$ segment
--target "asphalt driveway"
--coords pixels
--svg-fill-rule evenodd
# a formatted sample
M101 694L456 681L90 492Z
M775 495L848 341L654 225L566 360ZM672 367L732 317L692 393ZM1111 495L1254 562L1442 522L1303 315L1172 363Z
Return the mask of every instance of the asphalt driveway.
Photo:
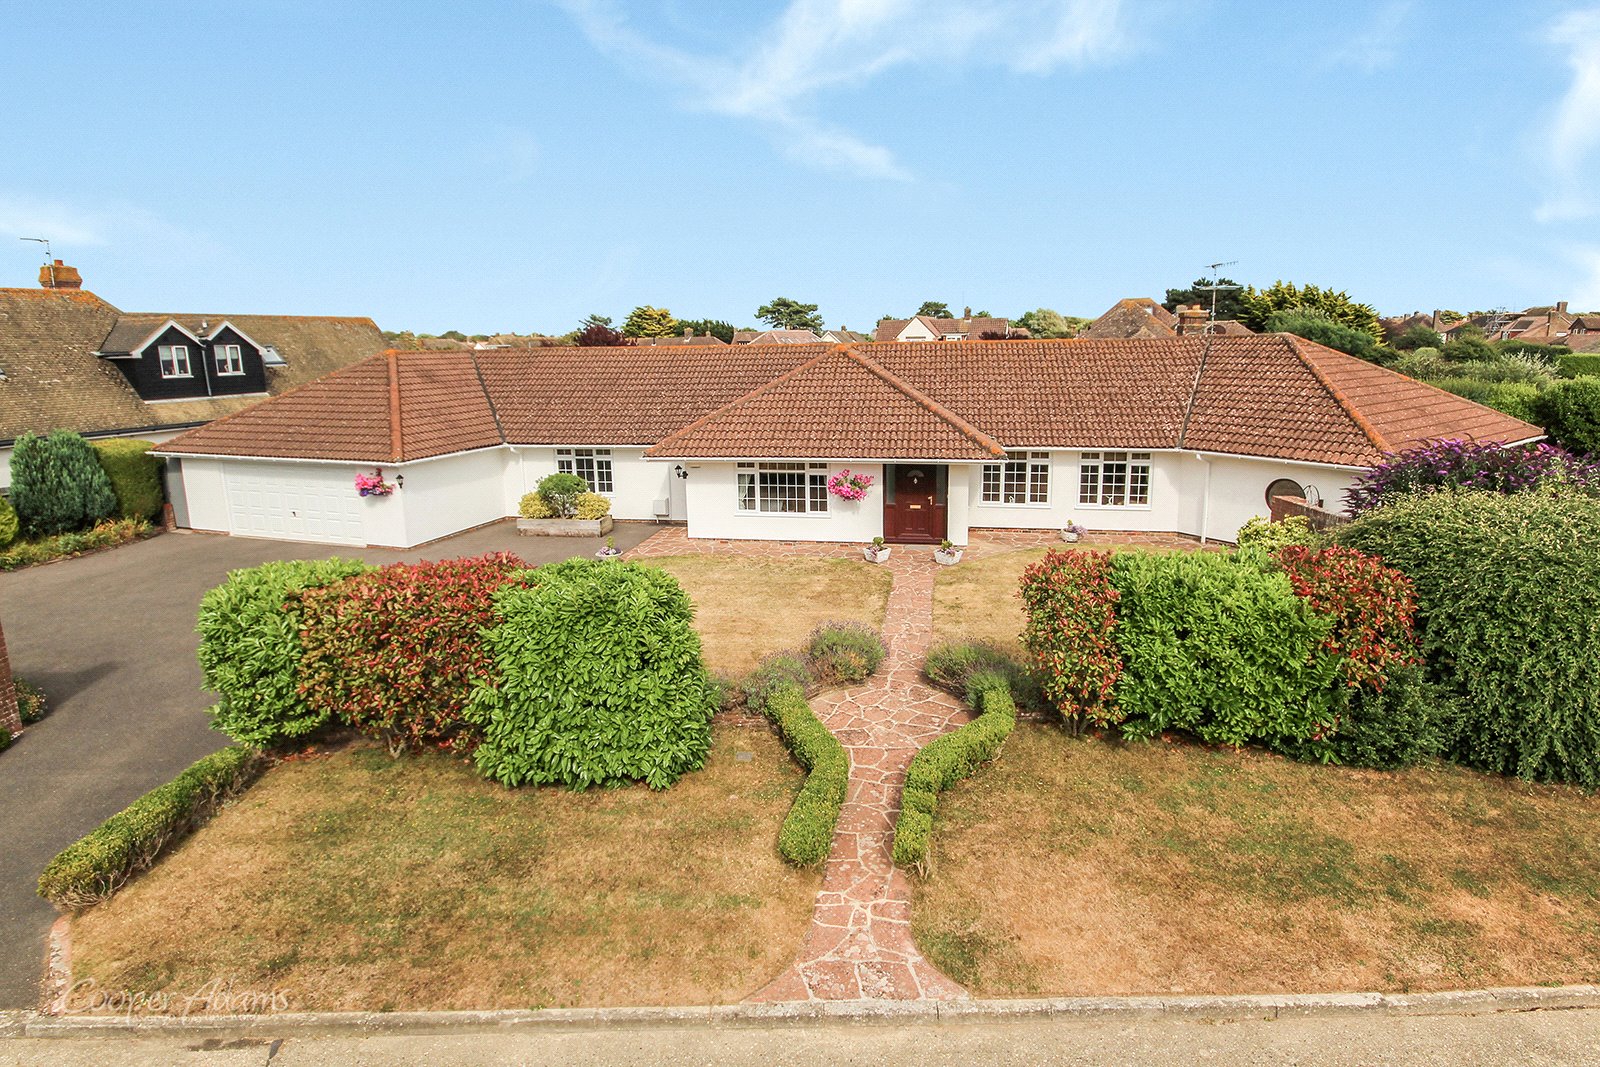
M272 560L354 555L373 563L465 556L506 549L535 564L595 552L600 539L518 537L513 524L504 523L449 538L415 551L359 550L182 532L76 559L0 575L0 615L14 671L43 688L53 712L0 756L0 1010L37 1005L46 934L57 912L35 892L38 873L57 852L136 798L227 742L209 728L205 713L214 698L202 690L194 625L200 597L230 570ZM619 524L614 532L618 547L628 549L657 529L649 524Z

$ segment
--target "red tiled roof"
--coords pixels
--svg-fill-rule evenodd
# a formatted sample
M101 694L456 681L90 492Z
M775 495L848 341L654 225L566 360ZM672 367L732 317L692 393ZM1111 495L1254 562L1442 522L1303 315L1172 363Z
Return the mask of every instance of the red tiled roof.
M1512 442L1541 436L1539 428L1374 365L1288 335L1121 340L1078 339L947 343L880 343L864 346L791 345L576 348L384 354L176 438L160 450L181 454L253 455L397 462L497 444L654 446L652 456L982 459L1004 448L1179 448L1354 466L1375 464L1384 452L1445 437Z
M726 457L749 458L798 457L817 459L992 459L1004 456L1004 447L929 397L846 345L818 356L674 433L646 452L651 457Z

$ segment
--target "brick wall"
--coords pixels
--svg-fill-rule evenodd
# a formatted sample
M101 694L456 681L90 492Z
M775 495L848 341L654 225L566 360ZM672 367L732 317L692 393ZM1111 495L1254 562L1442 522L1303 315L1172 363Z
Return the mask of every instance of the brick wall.
M0 628L0 727L8 731L14 736L21 733L22 729L15 688L4 638L3 628Z
M1299 516L1307 518L1314 530L1325 530L1349 522L1349 518L1343 514L1308 504L1302 497L1290 496L1276 496L1271 499L1269 507L1273 521L1280 521L1291 516Z

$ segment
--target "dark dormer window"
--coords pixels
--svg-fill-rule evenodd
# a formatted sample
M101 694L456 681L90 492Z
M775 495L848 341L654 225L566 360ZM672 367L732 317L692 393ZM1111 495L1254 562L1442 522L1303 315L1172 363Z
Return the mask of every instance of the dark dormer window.
M184 345L160 345L157 349L162 378L187 378L192 376L188 347Z
M236 344L221 344L214 347L214 352L217 372L218 376L236 376L244 374L244 365L241 346Z

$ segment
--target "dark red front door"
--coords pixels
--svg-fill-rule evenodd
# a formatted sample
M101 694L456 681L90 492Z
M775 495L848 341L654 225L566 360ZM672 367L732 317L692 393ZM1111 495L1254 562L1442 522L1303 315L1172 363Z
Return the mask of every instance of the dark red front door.
M884 516L885 539L892 541L922 543L937 543L946 536L946 511L942 473L939 467L931 465L894 465L889 470L890 493L886 493Z

